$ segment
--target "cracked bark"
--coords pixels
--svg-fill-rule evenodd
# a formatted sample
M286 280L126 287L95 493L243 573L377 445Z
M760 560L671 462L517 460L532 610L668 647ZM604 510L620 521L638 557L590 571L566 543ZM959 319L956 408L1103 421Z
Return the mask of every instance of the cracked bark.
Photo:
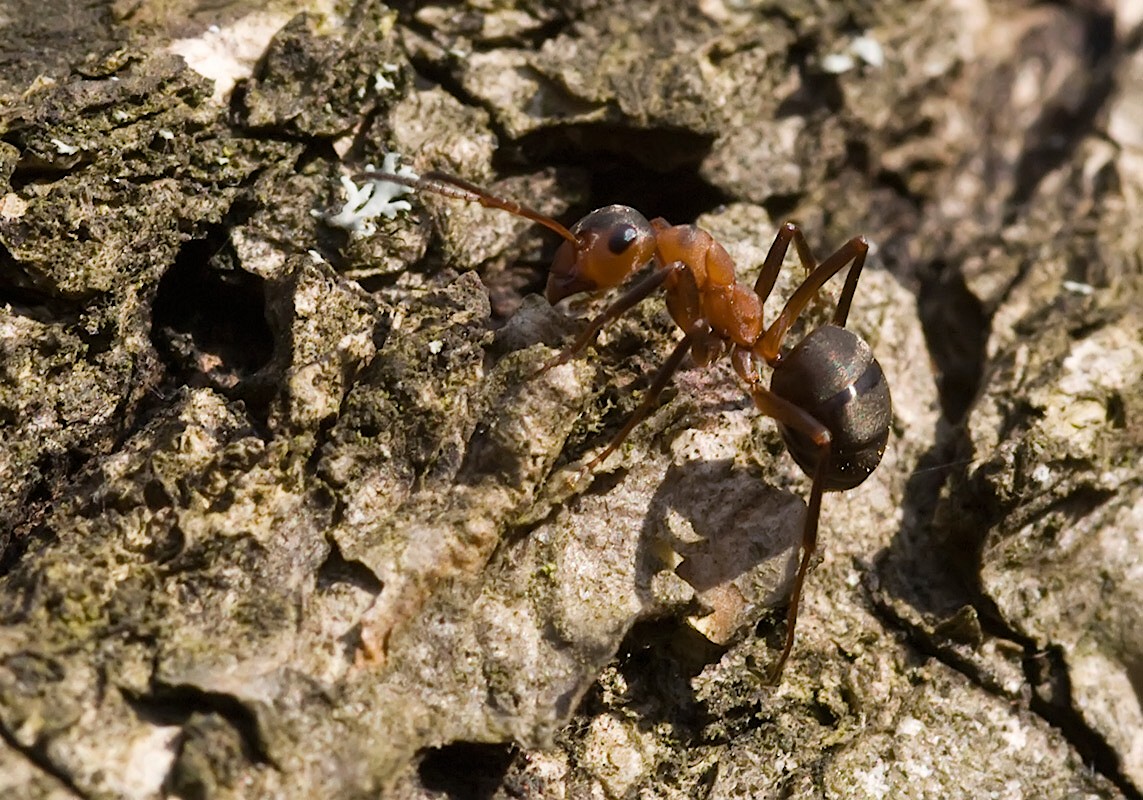
M0 787L19 797L516 797L926 797L1035 796L1138 798L1143 781L1139 559L1143 375L1138 257L1140 28L1129 7L920 3L671 4L634 2L348 5L257 10L231 3L211 17L146 5L10 13L0 91L0 473L8 490L0 500ZM677 336L654 299L607 330L590 353L535 380L530 376L579 323L533 296L555 243L524 220L427 196L369 238L352 238L313 215L339 205L338 178L397 150L418 169L446 168L563 219L613 201L711 230L750 281L781 218L798 218L821 256L859 231L877 245L850 315L889 375L897 408L887 459L865 486L825 500L822 559L809 578L794 654L777 689L761 682L782 635L780 607L807 484L725 366L682 371L667 401L592 480L575 481L577 462L608 440ZM768 313L802 278L787 267Z

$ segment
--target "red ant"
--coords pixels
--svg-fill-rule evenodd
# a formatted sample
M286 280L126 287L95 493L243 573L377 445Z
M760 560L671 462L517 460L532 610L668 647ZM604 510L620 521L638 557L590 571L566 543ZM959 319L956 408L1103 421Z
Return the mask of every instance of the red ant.
M448 174L433 171L416 178L372 171L362 176L503 210L544 225L565 239L553 257L545 293L550 304L582 292L596 292L616 287L648 264L653 268L593 319L573 343L545 364L540 373L566 362L586 348L601 329L661 287L665 288L667 309L684 334L654 378L645 398L604 450L585 467L590 471L605 459L653 409L661 393L688 353L700 367L727 353L760 412L775 419L792 458L813 481L801 538L801 556L790 595L784 646L768 677L775 683L792 649L801 592L816 545L822 492L848 490L862 483L880 463L887 442L892 411L888 383L867 342L844 327L868 249L865 237L854 237L821 263L816 262L801 230L791 221L781 226L752 290L736 281L732 258L710 234L693 225L671 225L659 217L650 221L633 208L614 204L592 211L569 229L548 216ZM809 332L794 348L782 353L782 344L792 325L826 281L851 264L831 322ZM763 326L763 303L772 292L791 241L808 275L770 326ZM756 367L760 359L773 369L770 388L763 387Z

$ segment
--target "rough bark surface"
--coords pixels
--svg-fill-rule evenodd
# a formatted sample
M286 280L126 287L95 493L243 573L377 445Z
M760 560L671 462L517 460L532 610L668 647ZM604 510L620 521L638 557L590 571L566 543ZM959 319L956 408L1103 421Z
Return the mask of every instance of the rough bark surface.
M0 729L0 795L25 798L581 798L1143 798L1143 302L1143 15L1135 3L625 1L311 4L8 3L0 5ZM874 244L848 324L870 342L892 385L895 424L883 464L863 486L824 499L821 555L806 587L795 649L779 686L764 681L778 648L809 485L725 362L679 372L665 402L594 475L580 469L625 420L679 335L655 297L607 329L583 357L536 375L599 301L554 310L538 297L556 241L526 220L434 196L407 196L413 210L371 221L368 236L330 224L351 176L395 151L416 170L448 170L565 220L614 201L711 231L751 283L780 221L798 219L820 258L859 232ZM766 309L770 319L804 276L792 257ZM828 318L840 286L828 286L793 337Z

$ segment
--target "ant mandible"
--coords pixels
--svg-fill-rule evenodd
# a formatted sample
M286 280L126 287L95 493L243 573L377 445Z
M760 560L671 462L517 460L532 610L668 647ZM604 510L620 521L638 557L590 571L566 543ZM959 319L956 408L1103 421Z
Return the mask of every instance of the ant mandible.
M582 292L597 292L617 287L648 264L653 268L595 317L573 342L543 366L540 373L566 362L586 348L600 330L662 286L669 313L684 334L654 378L642 402L603 451L584 468L590 472L621 445L631 431L653 409L661 393L688 353L703 367L727 353L761 413L775 419L791 457L813 481L801 537L801 555L790 595L784 646L768 677L776 682L793 647L800 596L816 545L823 491L846 491L862 483L879 464L886 446L892 414L889 388L884 373L865 340L844 327L868 249L864 236L854 237L818 265L801 231L792 221L781 225L752 290L736 281L732 258L710 234L693 225L671 225L659 217L650 221L633 208L614 204L592 211L569 229L540 212L445 173L431 171L418 177L367 171L365 179L389 182L506 211L543 225L564 237L551 266L545 294L550 304ZM796 346L784 353L781 347L792 325L826 281L851 264L831 322L808 332ZM768 328L763 323L763 303L772 291L791 242L808 275ZM773 369L770 388L763 386L756 366L761 359Z

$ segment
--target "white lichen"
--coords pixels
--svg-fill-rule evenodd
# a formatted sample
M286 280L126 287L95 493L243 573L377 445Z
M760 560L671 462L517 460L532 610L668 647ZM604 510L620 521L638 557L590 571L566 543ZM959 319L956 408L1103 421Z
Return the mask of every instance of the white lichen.
M380 179L370 179L360 186L347 176L342 176L340 182L346 194L346 201L340 210L332 214L315 211L311 212L329 225L347 230L353 237L369 237L377 231L372 221L380 216L391 219L399 212L412 210L408 201L394 199L411 191L407 186ZM387 153L384 158L381 171L415 179L419 176L408 167L398 167L399 155L395 153ZM374 166L367 164L364 171L373 172Z
M62 155L72 155L78 152L80 148L65 142L57 138L51 138L51 142L55 147L58 153Z
M844 51L830 54L822 58L820 65L823 71L832 74L842 74L856 68L858 60L875 69L883 66L885 61L884 50L878 41L868 34L864 34L851 41Z
M1067 291L1080 295L1087 296L1093 294L1095 291L1094 287L1086 283L1067 280L1062 281L1062 288Z
M399 67L395 64L391 63L384 63L374 74L374 92L379 93L392 90L396 88L395 84L387 75L396 75L399 71Z
M870 67L879 68L883 66L885 61L884 50L879 42L871 36L866 34L853 39L848 50Z
M853 69L855 65L855 60L849 53L832 53L822 58L820 67L823 71L830 74L842 74Z

